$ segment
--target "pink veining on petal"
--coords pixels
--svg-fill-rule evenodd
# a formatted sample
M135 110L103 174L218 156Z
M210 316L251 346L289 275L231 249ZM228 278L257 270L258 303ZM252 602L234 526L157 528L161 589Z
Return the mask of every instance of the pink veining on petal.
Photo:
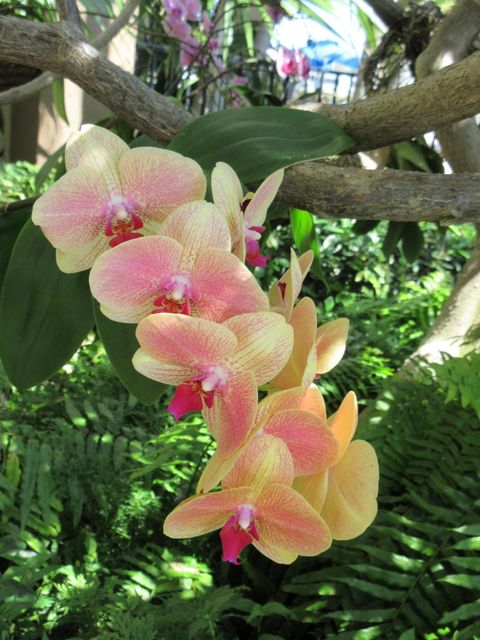
M239 565L238 556L253 540L259 540L258 532L253 518L254 512L254 508L249 505L241 505L237 510L236 514L229 519L220 532L223 553L221 558L236 565Z

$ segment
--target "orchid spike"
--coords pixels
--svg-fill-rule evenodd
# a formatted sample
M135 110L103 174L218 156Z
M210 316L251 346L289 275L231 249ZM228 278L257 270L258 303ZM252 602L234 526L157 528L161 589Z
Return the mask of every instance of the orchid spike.
M328 549L331 544L331 535L321 516L310 506L306 500L290 487L284 484L274 483L257 487L243 486L227 489L214 493L199 495L190 498L183 502L167 516L164 525L164 534L173 538L195 537L220 529L224 560L238 565L238 555L247 545L251 544L264 555L277 563L290 564L296 559L297 555L314 556Z
M377 514L377 500L379 476L378 463L374 448L364 440L351 441L356 429L358 418L358 410L355 394L349 391L338 410L329 420L331 430L339 445L333 465L326 471L308 477L295 479L294 486L324 518L330 528L333 539L348 540L357 537L371 524Z
M67 172L34 203L32 221L41 227L46 237L57 250L57 262L60 269L68 274L90 268L101 253L126 241L147 235L156 234L167 215L182 203L203 199L206 188L206 179L200 167L195 161L168 150L147 147L131 149L119 138L107 130L96 126L84 127L68 141L65 153Z
M265 179L255 193L249 193L244 196L242 186L234 170L227 163L219 162L212 171L212 191L214 202L224 214L228 223L232 237L232 250L242 261L246 261L253 266L266 267L268 258L261 254L259 244L260 237L265 229L264 224L268 209L275 197L283 179L284 171L280 169Z
M314 256L313 251L309 250L303 254L298 259L292 248L291 255L290 267L278 281L274 282L268 294L270 302L270 306L271 310L282 314L289 322L292 315L295 303L300 293L303 282L312 264Z
M181 206L170 215L161 230L169 235L145 237L121 245L99 257L90 274L90 286L93 296L100 302L102 312L113 321L136 323L151 313L181 313L200 317L220 323L230 317L249 312L268 310L268 299L249 270L230 251L230 236L224 218L212 204L197 202Z
M292 331L281 316L269 312L246 313L230 318L221 324L214 323L204 319L166 313L151 315L141 321L137 329L137 337L141 347L133 357L133 365L141 374L158 381L179 386L168 409L178 418L187 412L199 409L201 404L204 417L222 455L227 455L242 445L253 425L257 403L257 387L269 381L284 365L290 354L293 340Z

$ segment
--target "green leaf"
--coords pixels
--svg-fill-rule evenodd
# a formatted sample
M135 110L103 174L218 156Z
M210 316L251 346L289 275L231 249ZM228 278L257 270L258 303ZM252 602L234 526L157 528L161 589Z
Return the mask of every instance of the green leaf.
M208 114L188 123L171 142L169 149L179 152L196 160L208 174L218 161L224 161L234 168L242 182L247 183L265 178L276 170L294 164L340 153L353 146L354 142L338 125L326 117L318 114L293 109L273 107L252 107L239 110L232 109Z
M29 218L31 214L31 205L24 208L15 210L14 212L0 216L0 290L4 279L14 244L24 224Z
M380 222L377 220L357 220L353 226L352 231L357 235L363 235L374 229Z
M459 607L453 611L446 614L441 618L440 623L446 623L455 622L472 619L477 619L480 609L480 600L476 600L475 602L464 604Z
M127 390L144 404L149 405L154 403L165 391L169 387L149 379L137 372L132 366L132 357L139 347L138 341L135 336L136 325L132 324L113 322L101 313L98 303L94 301L94 311L97 329L103 342L105 350L118 377Z
M399 640L415 640L415 628L411 628L403 632L399 638Z
M52 92L55 109L60 117L64 120L67 125L69 125L68 117L66 111L65 105L64 90L64 78L59 78L53 82L52 87Z
M65 173L65 161L64 163L65 143L49 156L38 172L35 177L35 188L39 190L47 179L54 168L57 168L56 180Z
M14 247L4 282L0 304L0 354L6 373L12 384L23 390L41 382L52 375L72 357L93 325L93 318L87 272L75 274L64 274L56 267L55 250L45 238L39 227L28 221L21 232Z
M430 172L430 168L418 144L408 141L404 141L393 145L393 151L396 157L399 168L403 168L402 161L407 161L416 167L419 171Z
M329 287L325 275L321 266L319 246L317 236L315 230L315 226L314 219L311 213L298 209L292 209L291 214L291 227L293 239L299 253L301 254L310 249L314 254L314 258L311 270L326 286L329 291Z
M148 136L143 134L132 141L129 145L130 148L145 147L165 148L165 145L158 142L154 140Z
M403 228L402 237L402 253L409 263L411 263L419 257L424 244L424 240L423 233L417 222L407 222Z
M384 240L382 247L383 254L387 259L394 251L396 246L402 235L404 227L407 223L403 222L389 222L387 233Z

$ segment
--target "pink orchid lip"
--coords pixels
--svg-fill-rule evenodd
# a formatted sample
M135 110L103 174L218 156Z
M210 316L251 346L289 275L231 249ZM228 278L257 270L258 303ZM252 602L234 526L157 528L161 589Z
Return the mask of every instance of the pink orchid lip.
M222 544L222 559L235 565L239 565L238 556L253 540L259 540L259 534L254 519L255 510L253 506L245 504L239 506L236 512L226 523L220 532L220 536Z
M167 410L174 416L176 420L189 412L202 410L204 404L209 409L213 407L216 392L222 388L227 383L228 377L228 373L225 368L220 365L215 365L210 367L206 370L177 387L177 389Z
M191 299L191 291L189 277L187 273L178 273L170 278L168 282L162 287L157 296L153 301L153 306L158 307L151 312L154 313L160 313L164 312L171 313L180 313L186 315L191 315L190 301Z
M108 237L113 236L109 243L112 248L123 242L143 236L143 234L136 231L144 226L142 220L136 213L140 208L138 203L132 198L115 194L112 195L109 203L105 205L103 212L107 220L104 233Z

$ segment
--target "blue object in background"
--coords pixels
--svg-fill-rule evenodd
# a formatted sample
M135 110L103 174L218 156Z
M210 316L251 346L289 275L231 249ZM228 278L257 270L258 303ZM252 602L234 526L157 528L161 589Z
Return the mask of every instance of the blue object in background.
M333 63L348 67L354 72L360 67L360 62L359 58L354 51L341 45L340 43L332 40L325 40L316 42L309 41L308 45L301 50L309 57L312 70L321 71L325 71L332 70Z

